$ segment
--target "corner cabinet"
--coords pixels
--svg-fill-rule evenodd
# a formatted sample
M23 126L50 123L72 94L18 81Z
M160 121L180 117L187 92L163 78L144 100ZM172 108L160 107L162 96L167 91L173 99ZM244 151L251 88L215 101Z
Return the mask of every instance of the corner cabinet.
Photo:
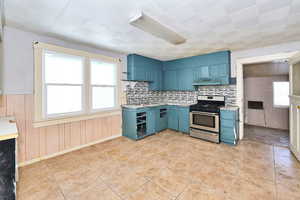
M152 90L161 90L162 88L162 61L134 54L131 54L127 56L127 80L130 81L142 81L149 82L149 89Z
M221 119L220 118L221 126L221 142L226 143L232 145L236 145L239 139L239 120L238 113L239 115L238 109L232 110L226 110L222 109L220 113Z
M129 138L134 140L138 140L150 135L154 134L154 133L162 131L168 128L174 130L179 131L185 133L189 133L189 107L177 106L169 106L161 106L142 108L134 109L136 108L122 108L122 135Z
M147 108L135 109L131 109L123 108L122 111L122 117L123 121L122 126L122 135L135 140L141 139L145 137L155 133L156 131L155 114L155 110L153 109Z

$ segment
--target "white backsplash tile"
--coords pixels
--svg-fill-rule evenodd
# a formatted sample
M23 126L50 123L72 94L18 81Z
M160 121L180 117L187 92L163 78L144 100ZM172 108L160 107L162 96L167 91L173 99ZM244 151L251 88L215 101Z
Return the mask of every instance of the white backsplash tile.
M147 82L129 82L125 87L125 91L127 99L127 103L132 105L143 104L167 103L182 104L188 104L197 103L197 95L216 95L225 96L225 101L226 105L236 105L236 85L212 86L200 86L197 91L149 91Z

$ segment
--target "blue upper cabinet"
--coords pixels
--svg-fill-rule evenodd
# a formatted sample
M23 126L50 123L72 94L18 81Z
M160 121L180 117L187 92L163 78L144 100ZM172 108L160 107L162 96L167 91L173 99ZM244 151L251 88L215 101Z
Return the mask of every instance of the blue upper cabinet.
M128 74L127 79L131 81L149 81L149 90L173 90L190 91L195 90L195 86L206 85L225 85L230 83L230 51L224 51L213 53L168 61L161 61L134 54L127 55L127 68Z
M177 72L176 70L168 70L163 72L163 90L178 90Z
M177 75L178 89L182 91L190 91L195 90L195 87L193 85L193 75L194 71L191 69L181 69L177 71Z
M162 61L134 54L131 54L127 56L127 70L128 74L127 76L127 80L132 81L148 81L149 83L149 89L152 90L161 90L162 88Z
M164 90L168 90L171 88L178 87L173 90L193 90L196 88L193 86L204 85L224 85L229 84L230 76L230 51L224 51L202 55L185 58L168 61L163 63L164 76L167 80L164 81ZM168 77L171 73L165 73L171 70L177 71L177 76L175 77L177 84L176 86L171 83L166 82L172 78Z

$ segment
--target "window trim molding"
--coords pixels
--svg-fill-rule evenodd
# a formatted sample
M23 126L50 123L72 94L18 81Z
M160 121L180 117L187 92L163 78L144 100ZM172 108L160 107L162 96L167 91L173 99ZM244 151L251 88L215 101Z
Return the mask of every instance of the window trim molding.
M45 43L35 42L33 46L34 54L34 118L33 127L39 127L53 125L58 124L84 120L102 117L104 116L119 115L121 114L121 90L122 86L121 79L122 68L121 63L119 58L110 57L84 51L67 48ZM43 98L44 94L43 86L43 54L44 50L52 51L64 54L84 57L84 69L84 77L84 81L90 83L90 61L88 60L96 59L108 62L116 63L117 71L116 94L116 106L110 109L94 110L91 107L89 100L85 99L83 103L83 113L72 113L68 116L61 116L57 115L55 118L43 116L44 112ZM84 84L83 85L83 92L86 97L91 97L90 84Z

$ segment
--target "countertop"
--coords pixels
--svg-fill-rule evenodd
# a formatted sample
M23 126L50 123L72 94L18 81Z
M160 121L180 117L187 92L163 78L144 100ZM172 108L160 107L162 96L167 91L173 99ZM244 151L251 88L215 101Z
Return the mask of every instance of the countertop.
M235 111L239 109L239 107L237 106L224 106L219 108L222 110L228 110Z
M18 137L18 131L17 126L15 122L10 122L16 120L12 117L7 117L9 118L0 118L0 141L16 138Z
M131 105L125 104L121 106L124 108L129 108L133 109L144 108L150 107L165 106L171 105L172 106L177 106L188 107L192 105L194 105L194 103L192 104L177 104L167 103L164 103L160 104L147 104L135 105Z

